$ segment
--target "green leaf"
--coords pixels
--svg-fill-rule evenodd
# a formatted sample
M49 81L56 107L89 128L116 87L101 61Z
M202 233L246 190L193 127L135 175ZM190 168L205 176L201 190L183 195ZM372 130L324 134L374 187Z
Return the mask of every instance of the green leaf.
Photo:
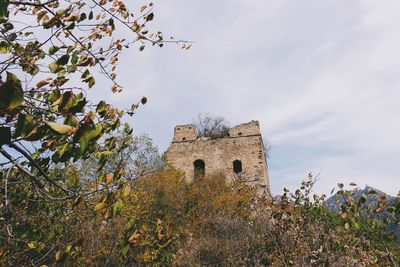
M18 119L15 127L16 129L14 133L14 137L16 138L16 137L20 136L23 138L24 138L31 134L31 133L37 125L36 124L32 115L26 114L20 114L18 117Z
M2 24L2 25L4 29L3 32L4 32L14 29L14 25L10 22L8 21Z
M73 93L72 91L67 91L62 95L59 107L59 111L62 112L68 112L70 108L74 106L75 105L77 101L76 102L76 97Z
M10 45L5 41L1 41L0 44L0 54L4 54L9 52L10 50Z
M0 127L0 146L4 145L5 144L9 144L11 141L11 131L10 127Z
M95 80L93 76L89 79L88 84L89 88L92 88L95 84Z
M68 55L64 55L62 56L56 61L58 65L66 65L68 63L70 56Z
M7 9L9 2L8 0L1 0L0 3L0 17L7 17L8 15Z
M96 108L96 112L98 113L105 113L107 111L108 107L108 106L104 101L100 101ZM104 114L100 114L102 115Z
M61 94L59 90L52 90L50 94L48 96L47 100L52 103L59 99L61 96Z
M98 138L101 133L103 128L101 124L96 124L98 125L84 125L79 128L74 137L74 142L78 142L83 139L92 140Z
M65 135L69 135L73 134L76 130L77 129L68 125L52 122L46 122L46 123L51 129L60 134Z
M64 121L64 124L67 125L74 127L77 127L79 124L77 117L70 115L66 117Z
M93 13L91 10L88 17L89 20L92 20L93 18Z
M49 55L54 55L59 49L59 47L55 46L51 46L48 51Z
M47 127L45 125L41 125L41 126L34 128L24 139L28 141L37 141L41 139L46 135L47 131Z
M78 61L79 57L78 58L78 54L79 53L75 52L72 54L71 63L75 65Z
M73 140L80 143L80 147L81 153L85 152L88 146L90 141L94 140L100 137L102 132L103 128L101 124L96 124L98 125L85 125L79 128L74 137Z
M86 69L81 76L82 79L86 79L90 77L90 73L88 69Z
M103 151L99 153L99 157L106 157L110 156L114 154L112 151Z
M60 162L64 162L67 161L70 157L72 153L71 153L74 147L73 148L73 144L69 143L67 143L63 145L58 147L58 151L59 157Z
M19 107L23 101L24 97L24 94L20 80L16 77L13 73L7 72L7 77L6 82L3 83L0 87L0 109L13 109Z
M113 214L114 216L118 214L123 210L124 204L123 205L122 201L117 201L113 206Z
M74 104L75 105L71 107L69 111L71 111L69 112L76 114L74 113L84 112L84 109L87 103L86 98L84 98L77 100L78 101Z
M80 22L86 19L87 17L86 13L82 13L80 16L79 21Z
M121 251L124 257L126 257L127 253L129 252L130 246L128 245L124 247L121 249Z

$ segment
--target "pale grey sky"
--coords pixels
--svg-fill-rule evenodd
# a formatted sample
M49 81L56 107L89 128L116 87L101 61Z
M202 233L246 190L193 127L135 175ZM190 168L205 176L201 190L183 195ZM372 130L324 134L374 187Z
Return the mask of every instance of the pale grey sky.
M368 184L395 195L400 189L400 50L400 1L362 0L358 1L338 0L313 1L303 0L232 0L206 1L172 0L167 1L155 1L155 21L152 28L162 30L166 36L191 39L195 42L191 50L183 51L173 45L162 48L148 47L140 54L136 48L126 51L120 63L120 82L127 87L122 94L111 96L110 92L105 93L108 100L121 106L128 106L142 95L146 95L150 101L130 120L137 133L147 132L163 152L171 141L174 125L191 122L201 112L225 116L233 125L255 119L260 121L264 140L269 142L272 148L269 161L270 177L273 193L280 193L284 186L293 189L311 172L320 174L315 191L326 194L339 182L355 182L361 186Z

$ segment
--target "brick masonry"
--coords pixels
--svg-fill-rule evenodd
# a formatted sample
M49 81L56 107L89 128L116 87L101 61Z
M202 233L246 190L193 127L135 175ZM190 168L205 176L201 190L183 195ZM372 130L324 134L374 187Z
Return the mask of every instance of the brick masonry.
M194 162L200 160L204 162L206 174L213 173L221 173L226 177L227 182L231 182L235 179L240 179L255 187L264 195L270 196L270 187L268 173L268 167L262 138L258 121L250 121L250 122L238 125L229 129L229 136L215 139L206 138L197 136L195 125L191 124L183 125L179 125L175 127L173 140L170 146L166 152L166 158L167 162L175 167L184 171L186 179L190 181L196 180ZM241 169L234 171L234 161L240 161Z

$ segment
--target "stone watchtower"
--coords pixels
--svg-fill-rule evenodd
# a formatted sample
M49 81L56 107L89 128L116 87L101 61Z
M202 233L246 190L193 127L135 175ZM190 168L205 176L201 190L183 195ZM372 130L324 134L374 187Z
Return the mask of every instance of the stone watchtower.
M229 136L220 138L212 139L203 137L198 138L194 124L176 126L172 143L166 152L166 161L178 169L184 170L187 181L192 181L208 173L220 173L224 174L229 183L237 179L242 179L258 189L264 195L270 195L267 162L263 143L258 121L252 121L230 128L229 131Z

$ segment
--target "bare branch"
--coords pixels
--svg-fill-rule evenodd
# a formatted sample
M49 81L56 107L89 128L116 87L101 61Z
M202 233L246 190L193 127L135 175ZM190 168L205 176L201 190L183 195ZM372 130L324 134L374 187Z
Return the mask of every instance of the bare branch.
M9 4L19 5L32 6L39 7L43 7L50 4L59 1L57 0L52 0L48 1L44 3L31 2L19 1L9 1Z

